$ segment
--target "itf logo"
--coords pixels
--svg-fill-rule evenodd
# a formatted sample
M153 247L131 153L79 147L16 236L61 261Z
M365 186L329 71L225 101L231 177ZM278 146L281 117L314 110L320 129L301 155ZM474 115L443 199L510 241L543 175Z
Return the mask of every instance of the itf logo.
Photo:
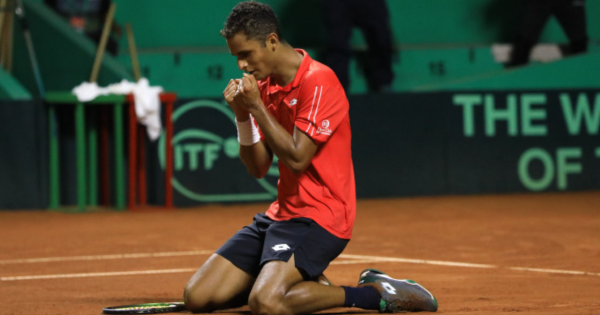
M277 193L276 185L279 175L276 159L264 179L256 179L249 175L239 158L239 151L235 121L235 116L227 104L209 100L198 100L179 106L173 113L172 119L175 133L172 141L174 157L174 174L172 179L173 189L188 199L178 203L176 194L176 204L191 205L195 202L221 202L274 200ZM158 148L159 162L163 171L165 165L164 132L159 141Z

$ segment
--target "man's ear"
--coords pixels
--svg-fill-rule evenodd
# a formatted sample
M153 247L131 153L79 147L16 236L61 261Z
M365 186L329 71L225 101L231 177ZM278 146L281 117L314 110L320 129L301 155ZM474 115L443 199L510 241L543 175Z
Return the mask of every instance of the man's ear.
M266 41L267 48L268 48L273 51L275 51L280 42L278 37L277 34L273 33L272 33L267 36Z

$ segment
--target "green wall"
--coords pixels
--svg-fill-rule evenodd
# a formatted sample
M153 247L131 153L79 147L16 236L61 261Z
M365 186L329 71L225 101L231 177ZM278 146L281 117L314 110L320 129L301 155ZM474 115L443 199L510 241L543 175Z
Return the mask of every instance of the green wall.
M509 42L514 33L519 0L388 0L396 49L393 62L394 79L393 90L401 92L442 89L457 82L476 80L505 72L502 65L494 61L490 48L492 42ZM143 75L150 79L151 84L163 86L166 90L175 92L181 97L218 97L229 79L240 76L235 60L229 53L224 40L220 37L219 32L227 15L238 0L170 0L113 0L117 5L115 22L123 27L125 23L131 23L134 31ZM42 0L26 0L27 8L32 23L32 33L47 90L68 89L88 79L95 52L93 42L70 30L66 22L41 5ZM306 48L314 58L321 61L325 39L319 0L266 0L278 12L285 37L295 46ZM99 82L105 84L116 82L123 78L131 78L133 73L125 32L119 39L120 53L116 58L106 56ZM368 91L365 69L369 67L362 35L355 29L353 39L355 50L351 66L350 94L361 94ZM16 49L21 60L16 67L16 77L31 93L36 94L35 84L21 37L17 36ZM588 0L588 24L592 50L600 46L600 20L593 19L593 12L600 12L600 0ZM545 29L541 41L564 43L566 38L553 18ZM538 87L545 88L542 81L534 80ZM586 86L597 83L593 79Z
M391 23L396 43L400 45L445 44L489 44L500 41L509 41L518 15L518 0L388 0ZM114 0L118 7L116 19L122 23L129 21L136 30L136 40L140 48L191 47L226 47L218 32L231 9L239 0L198 1L184 0L145 0L141 5L139 0ZM323 24L319 0L266 0L278 13L284 34L293 45L306 47L322 45L324 39L322 30ZM600 12L600 1L588 0L589 32L593 40L600 40L600 20L594 19L593 12ZM542 37L542 41L555 42L565 42L565 37L555 20L551 20ZM355 43L362 43L357 31Z
M511 70L505 70L495 71L469 76L463 78L443 81L438 84L432 84L421 86L415 90L421 91L462 90L513 90L536 89L542 88L549 89L560 89L569 88L573 89L582 88L598 88L600 85L600 78L596 71L590 71L590 69L600 69L600 52L592 52L587 54L566 58L557 62L545 64L536 64Z
M438 86L445 86L458 80L476 80L481 76L504 73L503 66L495 61L490 50L491 43L509 42L516 31L515 27L519 0L424 0L418 1L388 0L396 50L394 55L393 68L395 75L393 91L433 90ZM116 16L119 23L129 22L133 25L141 66L144 74L151 82L176 92L182 97L218 97L229 79L241 75L234 59L230 56L224 40L220 37L219 32L227 15L238 0L206 1L175 0L171 1L147 0L142 7L134 0L115 0L118 6ZM268 0L279 15L284 35L293 46L307 48L315 59L321 60L324 46L323 18L320 9L320 0ZM365 69L369 67L362 34L355 29L352 41L355 48L355 54L351 64L351 94L361 94L368 91ZM592 12L600 12L600 0L590 0L588 4L588 25L592 48L600 44L600 21L592 18ZM540 41L547 42L566 43L566 38L555 20L551 18ZM120 61L131 70L126 40L123 36L120 41ZM542 80L537 87L545 88ZM592 79L586 86L596 82Z

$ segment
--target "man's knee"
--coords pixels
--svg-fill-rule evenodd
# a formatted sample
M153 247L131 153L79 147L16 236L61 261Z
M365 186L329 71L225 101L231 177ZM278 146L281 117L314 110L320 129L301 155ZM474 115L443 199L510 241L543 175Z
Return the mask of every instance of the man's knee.
M281 315L292 314L288 307L287 308L284 302L284 296L268 296L263 293L253 291L250 295L248 304L253 315Z
M210 299L211 297L200 290L196 289L192 287L186 287L184 291L184 302L187 309L193 312L211 312L215 309L209 306L211 303Z
M230 286L218 285L204 281L205 282L198 282L188 283L188 284L184 291L184 302L187 309L193 312L211 312L216 310L240 307L248 303L248 292L245 290L232 289Z
M214 254L207 261L192 277L189 281L184 291L184 301L187 309L196 312L209 312L220 309L239 307L248 303L248 293L254 281L252 277L240 270L228 261L218 255Z
M231 294L228 294L222 290L208 289L198 286L188 285L184 291L184 302L187 309L193 312L211 312L228 306L232 301Z

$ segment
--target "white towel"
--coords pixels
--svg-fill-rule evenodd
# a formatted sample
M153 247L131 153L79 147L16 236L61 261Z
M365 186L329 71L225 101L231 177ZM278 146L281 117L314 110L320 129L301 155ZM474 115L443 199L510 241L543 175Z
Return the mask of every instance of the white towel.
M149 82L146 78L142 78L136 83L123 80L119 83L112 84L106 87L100 87L95 83L84 82L74 88L71 92L76 95L79 101L83 102L90 101L101 95L115 94L122 95L133 93L135 100L135 110L138 122L146 126L149 138L154 141L159 138L162 128L160 118L160 100L159 95L164 89L159 86L150 86Z
M90 101L101 95L107 95L109 91L105 88L100 88L94 81L93 83L87 82L82 82L81 84L72 89L72 93L75 94L80 102L85 102Z

